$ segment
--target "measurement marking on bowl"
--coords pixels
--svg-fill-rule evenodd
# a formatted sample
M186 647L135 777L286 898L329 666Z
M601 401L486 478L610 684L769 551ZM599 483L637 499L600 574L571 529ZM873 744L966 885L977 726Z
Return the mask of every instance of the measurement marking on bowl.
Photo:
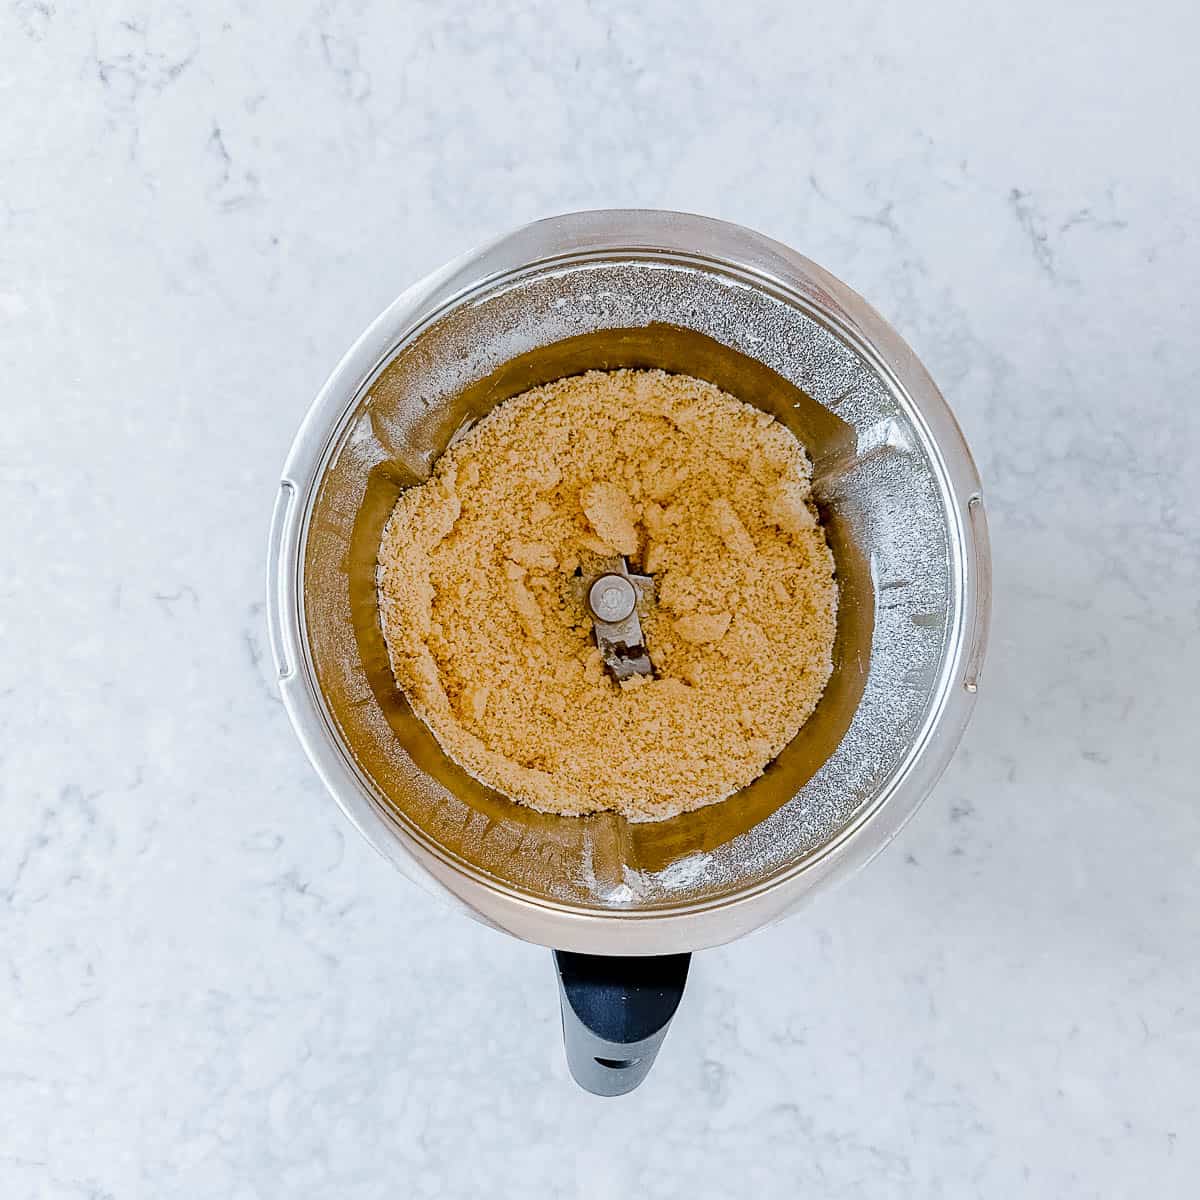
M825 407L831 410L835 410L859 391L861 385L856 383L825 403ZM801 407L797 403L794 407Z
M913 625L924 628L929 628L940 627L944 622L944 618L942 614L936 613L914 613L910 615L910 620Z

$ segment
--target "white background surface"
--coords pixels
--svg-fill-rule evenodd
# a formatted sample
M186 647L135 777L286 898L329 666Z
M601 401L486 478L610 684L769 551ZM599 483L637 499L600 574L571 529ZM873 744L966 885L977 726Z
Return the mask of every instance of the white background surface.
M0 595L3 631L0 845L0 1195L16 1198L517 1196L1186 1197L1200 1169L1200 824L1195 777L1200 656L1197 38L1191 4L822 5L638 4L95 4L5 0L0 17ZM358 331L411 280L482 239L556 210L634 205L682 208L740 221L794 245L854 285L912 341L960 416L985 478L996 568L994 640L976 717L953 768L896 844L867 870L791 922L697 958L685 1003L648 1084L623 1102L584 1096L567 1081L548 955L443 912L359 842L310 772L276 699L262 625L264 539L279 466L309 398Z

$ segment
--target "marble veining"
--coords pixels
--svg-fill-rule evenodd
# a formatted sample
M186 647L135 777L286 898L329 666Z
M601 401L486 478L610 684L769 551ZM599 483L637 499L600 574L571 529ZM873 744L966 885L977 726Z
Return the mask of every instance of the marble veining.
M589 4L283 3L4 0L0 4L0 513L0 618L5 654L0 693L0 1194L7 1198L535 1196L1176 1197L1195 1191L1200 1121L1200 819L1192 758L1200 655L1200 407L1195 403L1200 153L1189 125L1199 18L1192 6L874 5ZM445 912L374 856L324 795L293 739L276 693L262 607L264 542L281 461L312 394L358 331L408 283L474 243L537 216L581 207L679 208L743 222L800 249L860 290L910 341L954 405L983 473L994 547L995 623L976 716L957 759L918 815L877 862L796 918L696 960L684 1005L648 1083L625 1101L597 1101L568 1084L548 955Z

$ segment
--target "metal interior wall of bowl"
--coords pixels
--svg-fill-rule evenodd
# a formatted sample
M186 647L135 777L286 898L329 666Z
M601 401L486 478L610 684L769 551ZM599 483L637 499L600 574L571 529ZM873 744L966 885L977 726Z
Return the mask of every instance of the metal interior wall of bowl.
M765 882L831 842L861 814L908 755L933 706L954 624L953 522L927 435L883 372L819 316L772 292L710 267L638 257L578 261L494 283L452 305L407 341L359 394L330 442L319 484L309 498L303 566L303 622L313 674L329 718L364 779L401 824L472 875L558 906L623 912L713 902ZM702 377L776 416L795 432L814 459L814 489L837 561L840 596L834 676L816 713L760 779L728 800L667 821L636 825L612 814L567 819L534 812L487 789L447 759L398 691L389 668L377 614L375 571L379 535L400 489L424 478L454 434L504 399L534 385L592 368L657 367Z

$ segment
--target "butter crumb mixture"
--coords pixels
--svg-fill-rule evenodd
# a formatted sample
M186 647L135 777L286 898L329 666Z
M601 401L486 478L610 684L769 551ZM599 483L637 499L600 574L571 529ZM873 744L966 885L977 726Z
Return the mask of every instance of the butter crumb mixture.
M637 820L662 819L723 799L757 778L812 713L831 674L837 598L833 559L810 497L810 465L800 442L773 417L698 379L656 371L591 372L534 388L502 404L441 456L429 481L401 493L381 539L378 579L383 629L397 682L447 754L484 783L535 809L569 816L611 809ZM653 594L638 609L655 676L637 676L619 685L606 673L578 582L599 572L619 554L631 569L653 577Z

